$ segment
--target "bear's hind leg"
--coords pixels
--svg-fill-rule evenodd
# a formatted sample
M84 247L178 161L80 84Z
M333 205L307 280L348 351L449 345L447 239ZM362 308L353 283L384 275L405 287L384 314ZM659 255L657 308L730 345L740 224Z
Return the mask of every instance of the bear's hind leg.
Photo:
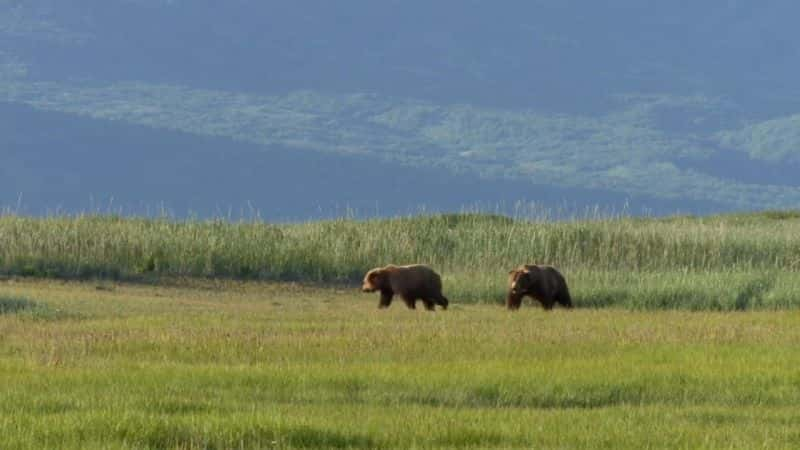
M539 299L540 302L545 310L552 310L555 303L555 299Z
M559 303L564 307L569 309L573 308L571 297L568 291L565 291L560 293L557 299L558 303Z

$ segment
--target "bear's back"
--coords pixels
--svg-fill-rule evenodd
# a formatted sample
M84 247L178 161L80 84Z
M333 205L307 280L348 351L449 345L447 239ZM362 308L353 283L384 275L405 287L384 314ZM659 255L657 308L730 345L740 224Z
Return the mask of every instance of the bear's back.
M551 295L558 291L563 290L566 286L566 282L563 276L558 269L551 265L531 264L533 265L524 265L525 269L537 275L542 285L543 290L549 295Z
M387 266L387 269L392 273L391 282L393 290L398 291L412 290L441 291L441 281L440 277L430 266L423 264L413 264L401 266Z

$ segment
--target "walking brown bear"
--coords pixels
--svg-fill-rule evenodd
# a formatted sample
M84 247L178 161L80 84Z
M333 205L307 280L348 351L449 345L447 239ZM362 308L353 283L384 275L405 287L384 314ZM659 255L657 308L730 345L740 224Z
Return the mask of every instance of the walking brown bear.
M417 299L422 299L426 310L434 310L437 304L446 310L450 301L441 294L442 285L440 276L432 269L425 265L418 264L402 266L388 265L384 267L375 268L366 273L361 291L368 292L380 291L381 295L378 308L386 308L390 305L395 294L400 296L408 308L415 309Z
M518 309L521 305L523 297L527 295L539 301L545 310L550 310L557 303L567 308L572 308L572 300L565 280L562 274L552 266L542 265L523 265L509 272L509 289L507 299L507 307L512 310Z

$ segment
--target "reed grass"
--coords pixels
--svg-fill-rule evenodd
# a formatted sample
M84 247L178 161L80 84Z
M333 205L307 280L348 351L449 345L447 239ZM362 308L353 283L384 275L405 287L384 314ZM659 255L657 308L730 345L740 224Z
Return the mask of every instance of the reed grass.
M557 265L566 275L578 306L604 307L718 309L783 308L800 306L799 293L792 280L800 269L800 212L776 211L755 214L702 217L642 218L597 216L558 221L537 218L468 213L365 220L341 219L293 224L272 224L262 221L188 220L152 219L91 215L32 218L10 214L0 217L0 274L23 276L156 280L163 277L207 277L319 283L356 283L369 268L387 264L428 263L441 273L450 298L464 302L500 302L504 295L507 270L520 264L537 262Z

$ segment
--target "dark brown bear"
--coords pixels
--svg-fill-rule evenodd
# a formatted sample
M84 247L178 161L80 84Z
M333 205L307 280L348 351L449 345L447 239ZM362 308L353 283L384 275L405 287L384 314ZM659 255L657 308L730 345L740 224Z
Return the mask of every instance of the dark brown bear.
M399 295L410 310L415 308L416 300L421 299L427 310L434 310L436 303L446 310L450 301L441 294L441 277L427 265L417 265L398 266L390 265L370 270L363 279L362 291L367 292L380 291L381 295L379 304L379 308L386 308L390 305L395 294Z
M556 302L567 308L572 308L572 300L565 279L559 271L552 266L540 265L523 265L509 272L509 290L507 300L507 308L515 310L520 307L523 297L527 295L539 301L546 310L551 310Z

